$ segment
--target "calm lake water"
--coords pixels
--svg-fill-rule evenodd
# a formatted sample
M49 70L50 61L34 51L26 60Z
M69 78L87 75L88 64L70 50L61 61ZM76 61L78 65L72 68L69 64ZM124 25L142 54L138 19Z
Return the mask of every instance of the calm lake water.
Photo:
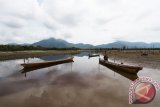
M82 53L74 56L74 63L68 63L49 67L31 71L25 73L21 73L22 68L20 64L24 63L24 59L13 60L7 61L1 61L0 64L0 107L127 107L131 106L136 107L140 106L145 107L158 107L160 104L160 95L159 91L157 92L154 100L150 103L146 105L128 105L128 92L130 84L133 80L141 76L149 76L158 82L160 81L160 73L159 69L147 68L143 68L143 70L139 72L137 76L129 76L122 73L118 73L111 70L103 66L98 64L99 57L88 58L88 53ZM48 56L34 58L30 58L25 62L38 62L56 59L68 57L70 55L52 55ZM138 65L138 63L129 63L133 65Z

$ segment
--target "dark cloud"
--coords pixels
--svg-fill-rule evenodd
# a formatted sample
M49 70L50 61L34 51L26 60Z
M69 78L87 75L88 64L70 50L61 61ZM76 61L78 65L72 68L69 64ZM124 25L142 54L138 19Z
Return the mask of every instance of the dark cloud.
M142 20L147 17L153 12L151 11L147 11L145 12L144 12L136 18L136 21L138 21Z
M150 30L154 31L160 31L160 25L159 27L155 27Z
M40 5L42 4L43 0L37 0Z
M97 21L99 25L103 25L108 23L112 21L114 19L110 18L112 19L100 19Z
M99 25L103 25L113 21L121 17L121 15L117 15L119 16L110 17L112 18L101 19L97 19L97 21Z
M63 24L69 26L74 26L78 25L80 20L79 19L80 16L78 15L72 14L68 14L66 15L61 17L58 21Z
M102 5L106 5L107 4L116 2L118 0L96 0L97 3Z
M43 23L45 27L51 30L56 30L56 26L54 26L54 24L49 23L45 22L47 23Z
M125 38L118 36L120 37L117 37L113 38L113 41L125 41Z
M72 36L71 35L66 33L67 34L65 34L62 36L66 39L72 38Z
M13 28L19 28L23 27L23 25L19 23L12 21L14 22L1 22L8 27Z

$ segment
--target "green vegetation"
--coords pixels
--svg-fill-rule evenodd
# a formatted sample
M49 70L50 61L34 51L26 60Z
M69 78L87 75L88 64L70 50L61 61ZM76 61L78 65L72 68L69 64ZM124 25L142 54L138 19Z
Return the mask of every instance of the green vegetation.
M14 45L0 45L0 51L18 51L31 50L42 50L45 48L32 46L28 46Z
M89 50L100 50L98 51L107 50L160 50L160 48L128 48L122 47L124 48L94 48ZM85 50L84 48L83 50ZM87 48L86 50L88 50Z
M55 47L51 48L47 48L39 46L27 45L22 46L24 45L0 45L0 51L20 51L35 50L80 50L82 49L73 47L69 48L57 48ZM85 49L82 50L94 50L98 51L107 50L160 50L160 48L126 48L125 46L121 48L99 48Z
M73 48L75 47L69 48L46 48L39 46L25 45L26 46L18 45L0 45L0 51L19 51L32 50L78 50L78 48Z

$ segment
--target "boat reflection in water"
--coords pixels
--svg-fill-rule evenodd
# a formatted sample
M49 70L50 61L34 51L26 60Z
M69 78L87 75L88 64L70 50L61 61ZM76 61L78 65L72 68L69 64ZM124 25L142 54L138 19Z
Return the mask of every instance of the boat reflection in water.
M92 57L100 57L100 55L98 54L88 54L88 58L90 59Z
M103 63L98 63L106 67L119 74L126 78L127 78L132 81L136 80L138 78L137 73L133 74L134 73L129 73L125 72L122 70L109 66L104 65Z
M20 71L21 73L25 73L25 77L26 77L26 73L29 72L36 70L45 68L50 67L52 66L62 64L75 62L73 61L73 57L64 59L50 61L35 63L21 64L24 68L21 70Z

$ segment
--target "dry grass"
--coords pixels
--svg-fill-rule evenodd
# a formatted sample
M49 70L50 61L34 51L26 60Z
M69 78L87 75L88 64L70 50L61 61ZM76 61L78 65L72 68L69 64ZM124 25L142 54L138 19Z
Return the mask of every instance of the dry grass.
M113 60L115 59L116 61L120 61L130 63L134 63L138 65L140 65L144 67L159 68L159 66L158 66L160 63L160 51L158 50L153 50L155 51L151 50L150 51L146 50L127 50L123 51L113 50L112 51L108 51L106 52L107 54L109 58ZM148 54L147 56L143 56L142 53L146 53ZM103 54L104 56L105 52L101 52L102 56Z
M160 52L158 51L144 51L140 50L138 51L134 50L136 51L129 50L127 51L107 51L107 55L110 57L114 57L123 58L136 59L134 58L138 59L140 58L143 59L147 59L145 58L150 59L154 59L152 60L160 59ZM147 56L140 55L143 53L147 53L149 55ZM104 53L105 52L101 53L104 54Z
M11 52L13 51L7 52L0 52L0 60L4 60L19 59L24 58L35 57L48 55L61 54L76 54L80 52L77 50L51 50L49 51L17 51Z

